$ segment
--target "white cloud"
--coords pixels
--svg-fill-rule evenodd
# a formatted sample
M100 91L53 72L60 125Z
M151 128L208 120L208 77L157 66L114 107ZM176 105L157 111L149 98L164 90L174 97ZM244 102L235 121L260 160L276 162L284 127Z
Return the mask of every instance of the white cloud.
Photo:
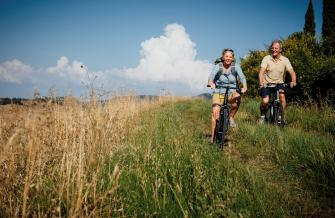
M71 80L78 81L85 81L87 78L87 67L84 66L82 62L75 60L71 63L69 61L67 57L63 56L59 58L59 59L56 66L51 67L47 68L47 72L51 74L57 75L61 77L67 78Z
M25 80L31 77L30 76L30 75L33 70L31 66L25 64L19 60L15 59L12 59L14 60L3 62L0 66L0 81L20 84Z
M207 81L208 74L210 73L211 65L208 61L200 60L196 60L196 45L192 41L182 25L176 24L170 24L165 27L165 31L163 35L157 38L151 38L141 43L141 58L137 67L133 68L124 69L125 74L130 78L142 81L161 82L175 82L186 85L193 90L203 90Z
M76 60L71 62L66 56L61 56L58 60L56 65L46 68L34 69L34 75L32 74L33 68L16 59L2 63L0 66L0 81L5 81L15 83L20 83L24 80L38 85L45 86L53 85L63 87L84 87L81 85L89 84L94 81L96 86L103 83L106 87L111 85L115 88L121 87L125 87L130 90L135 90L140 93L155 94L160 90L167 89L175 94L195 94L206 90L205 85L212 66L208 61L197 59L196 44L191 40L184 27L179 24L170 24L165 27L164 33L160 36L151 38L142 42L141 47L139 65L133 68L113 69L108 69L92 72L80 61Z

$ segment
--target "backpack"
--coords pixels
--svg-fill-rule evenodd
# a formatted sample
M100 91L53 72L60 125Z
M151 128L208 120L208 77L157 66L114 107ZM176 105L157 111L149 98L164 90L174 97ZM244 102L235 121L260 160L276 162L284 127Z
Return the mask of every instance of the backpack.
M223 63L221 58L217 58L219 59L216 59L214 63L217 64L219 64L219 69L214 78L214 82L216 85L216 83L219 79L222 74L226 76L227 76L227 75L223 73ZM235 62L232 62L231 68L231 72L236 79L236 90L239 91L240 89L238 85L237 76L237 72L235 66Z
M219 69L214 78L214 83L216 83L217 79L218 81L220 77L223 73L223 64L221 58L219 58L215 60L215 65L218 64L219 64ZM231 72L235 77L237 80L237 72L235 68L235 62L232 62L231 68Z

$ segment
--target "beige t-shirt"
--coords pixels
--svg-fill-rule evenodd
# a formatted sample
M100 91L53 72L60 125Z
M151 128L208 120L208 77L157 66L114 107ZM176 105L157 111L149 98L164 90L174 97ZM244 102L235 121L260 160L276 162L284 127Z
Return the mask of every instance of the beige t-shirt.
M289 59L284 56L281 55L277 63L271 55L266 55L263 59L261 63L261 68L265 68L265 81L268 83L284 83L285 75L285 73L289 70L293 69L293 68L289 60Z

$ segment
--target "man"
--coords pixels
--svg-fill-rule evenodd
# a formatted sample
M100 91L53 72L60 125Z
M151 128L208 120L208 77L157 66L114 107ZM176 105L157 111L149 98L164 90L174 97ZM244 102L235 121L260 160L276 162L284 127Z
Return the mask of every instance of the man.
M290 74L291 80L290 87L293 88L296 84L296 74L288 58L287 58L281 54L282 50L282 41L278 40L274 40L271 45L271 54L264 57L262 61L261 66L259 73L260 94L262 99L260 106L260 110L261 116L259 120L260 123L264 123L265 118L265 114L269 101L270 87L266 87L268 83L284 83L285 75L286 71ZM280 90L280 100L283 107L283 111L285 111L286 103L285 95L284 90Z

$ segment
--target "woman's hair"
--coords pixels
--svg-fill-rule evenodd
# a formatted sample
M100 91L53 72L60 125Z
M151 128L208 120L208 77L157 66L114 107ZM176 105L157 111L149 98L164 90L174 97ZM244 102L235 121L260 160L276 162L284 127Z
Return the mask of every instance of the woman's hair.
M217 64L224 61L222 59L224 55L224 54L229 51L230 52L232 53L233 57L233 62L235 62L234 52L233 49L227 48L225 48L222 52L222 56L218 58L214 61L214 64Z
M229 51L230 52L231 52L234 58L234 53L233 49L227 48L225 48L222 52L222 56L226 54L225 53Z

